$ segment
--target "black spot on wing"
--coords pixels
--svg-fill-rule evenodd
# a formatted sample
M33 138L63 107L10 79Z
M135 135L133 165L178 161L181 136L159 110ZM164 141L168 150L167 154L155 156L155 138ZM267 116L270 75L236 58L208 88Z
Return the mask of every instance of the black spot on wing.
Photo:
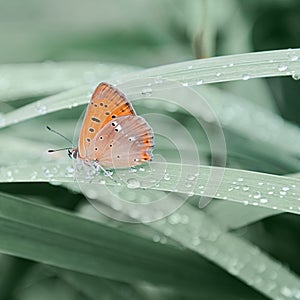
M99 123L101 122L100 119L96 118L97 117L93 117L90 119L94 122Z

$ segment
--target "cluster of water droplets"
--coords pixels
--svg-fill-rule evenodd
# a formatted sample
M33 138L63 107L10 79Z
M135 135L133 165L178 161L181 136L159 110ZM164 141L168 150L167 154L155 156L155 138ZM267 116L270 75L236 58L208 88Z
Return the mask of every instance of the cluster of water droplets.
M228 186L227 190L224 191L226 199L229 197L232 199L240 199L241 197L240 191L245 193L243 202L245 206L246 205L263 206L275 209L283 209L287 211L291 211L300 210L300 205L296 207L292 205L289 205L289 199L296 199L300 200L299 195L297 196L296 184L286 184L286 185L277 183L277 184L270 182L264 182L260 181L256 182L248 179L249 183L248 185L246 180L241 177L231 182ZM222 199L222 192L217 195Z
M35 109L38 114L42 115L47 113L48 112L48 108L45 104L40 101L37 101L35 104Z
M300 77L298 73L297 73L293 70L293 66L291 69L289 66L290 63L294 63L298 61L299 59L299 57L296 52L291 50L287 54L287 58L288 58L287 62L281 63L278 64L277 70L280 72L284 72L288 75L291 75L294 80L299 80Z
M275 263L264 255L258 247L245 244L235 237L222 231L217 227L200 212L197 215L192 212L190 216L188 212L180 209L154 226L160 233L153 234L153 242L162 244L167 243L170 239L179 242L182 247L186 247L192 249L226 269L229 273L242 279L250 285L255 287L259 290L264 291L269 295L282 295L282 299L300 299L300 289L293 287L284 285L280 279L283 273L288 271L284 270L281 264Z

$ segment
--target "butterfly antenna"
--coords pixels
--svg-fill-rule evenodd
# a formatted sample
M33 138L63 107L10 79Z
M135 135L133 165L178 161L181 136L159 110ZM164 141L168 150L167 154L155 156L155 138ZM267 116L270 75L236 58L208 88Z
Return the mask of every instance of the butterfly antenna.
M72 141L60 133L53 129L48 126L46 126L47 129L57 135L61 137L67 141L72 144L73 147L75 147L75 146ZM68 148L58 149L58 151L63 150L71 149L70 148L70 147ZM56 152L54 151L47 151L50 152Z
M48 152L51 153L65 150L69 150L72 148L68 147L67 147L65 148L53 149L49 149Z

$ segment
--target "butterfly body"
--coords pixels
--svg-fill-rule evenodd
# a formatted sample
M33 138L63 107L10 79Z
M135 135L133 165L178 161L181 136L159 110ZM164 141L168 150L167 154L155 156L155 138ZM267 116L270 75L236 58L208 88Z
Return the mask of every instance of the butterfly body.
M142 117L137 116L133 108L123 93L111 85L104 83L100 83L93 94L87 109L81 129L78 143L78 147L74 148L71 152L71 157L99 163L103 168L126 168L137 165L152 159L152 149L154 146L154 135L152 130L148 123Z

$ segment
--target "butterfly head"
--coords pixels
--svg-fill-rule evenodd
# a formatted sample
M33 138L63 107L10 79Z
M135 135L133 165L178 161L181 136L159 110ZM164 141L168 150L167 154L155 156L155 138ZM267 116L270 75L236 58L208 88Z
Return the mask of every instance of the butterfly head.
M78 147L76 147L70 150L69 148L68 152L68 156L72 159L77 159L78 157Z

